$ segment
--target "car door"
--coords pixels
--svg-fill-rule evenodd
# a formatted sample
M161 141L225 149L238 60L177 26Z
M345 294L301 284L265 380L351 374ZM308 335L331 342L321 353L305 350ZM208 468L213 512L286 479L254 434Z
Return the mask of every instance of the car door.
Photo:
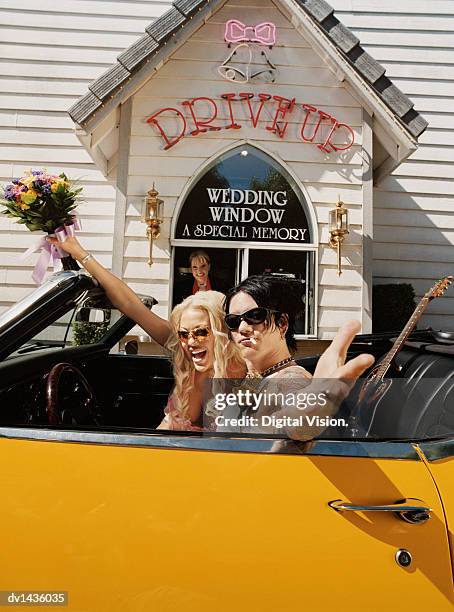
M19 429L3 428L0 432L2 546L0 556L1 590L68 591L70 611L99 611L103 610L142 611L321 610L402 610L403 606L416 609L450 610L453 602L451 563L446 522L436 487L419 448L409 443L326 441L306 444L274 439L182 434L175 435ZM335 510L329 503L337 501L365 506L386 506L407 498L417 499L406 504L430 508L430 519L413 525L392 512L381 510ZM400 559L412 562L404 567L395 559L399 551L409 552Z
M454 447L454 437L448 436L444 439L429 441L423 441L418 445L418 449L427 467L433 478L439 494L444 513L447 526L447 530L451 551L454 551ZM452 558L453 566L454 573L454 561Z

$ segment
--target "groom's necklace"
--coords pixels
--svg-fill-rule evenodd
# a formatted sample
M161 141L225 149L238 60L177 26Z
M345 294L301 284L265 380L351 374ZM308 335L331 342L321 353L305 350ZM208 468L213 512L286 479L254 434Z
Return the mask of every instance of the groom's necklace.
M284 367L288 364L293 361L293 357L289 357L285 359L264 370L260 373L263 378L268 376Z
M247 374L245 378L264 378L279 370L283 368L288 364L294 361L292 357L289 357L260 372L252 372Z

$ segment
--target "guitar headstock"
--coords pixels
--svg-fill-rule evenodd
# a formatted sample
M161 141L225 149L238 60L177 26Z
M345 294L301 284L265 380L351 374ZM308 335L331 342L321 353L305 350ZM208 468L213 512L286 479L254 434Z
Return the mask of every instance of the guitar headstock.
M437 297L441 297L449 286L453 281L453 276L446 276L436 283L424 296L431 299Z

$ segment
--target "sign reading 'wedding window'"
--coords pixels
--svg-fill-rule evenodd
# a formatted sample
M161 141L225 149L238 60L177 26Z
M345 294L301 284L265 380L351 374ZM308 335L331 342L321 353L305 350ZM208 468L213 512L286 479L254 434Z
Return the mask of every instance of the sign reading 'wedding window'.
M294 185L292 179L269 156L250 146L244 146L229 152L217 160L197 182L186 199L177 222L175 238L191 240L227 240L257 242L307 243L312 241L306 216L304 210L306 203L304 197Z

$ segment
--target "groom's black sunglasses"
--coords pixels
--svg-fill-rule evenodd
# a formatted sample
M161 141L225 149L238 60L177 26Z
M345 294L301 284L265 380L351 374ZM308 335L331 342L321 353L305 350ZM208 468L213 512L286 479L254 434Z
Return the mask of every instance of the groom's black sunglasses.
M262 307L256 307L245 312L241 314L227 314L224 319L227 327L232 331L238 329L240 325L242 320L251 325L263 323L266 320L269 313L276 313L280 311L273 310Z

